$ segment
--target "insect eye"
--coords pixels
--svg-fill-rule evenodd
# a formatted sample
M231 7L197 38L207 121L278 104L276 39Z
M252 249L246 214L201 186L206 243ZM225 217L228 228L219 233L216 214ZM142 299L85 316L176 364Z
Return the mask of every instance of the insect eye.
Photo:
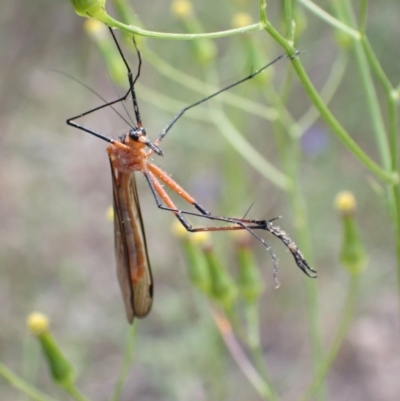
M141 136L146 136L146 132L145 128L141 127L138 127L140 128L130 129L129 134L129 136L132 140L137 141L138 141Z
M137 141L141 135L141 130L139 129L130 129L129 132L129 136L132 140Z

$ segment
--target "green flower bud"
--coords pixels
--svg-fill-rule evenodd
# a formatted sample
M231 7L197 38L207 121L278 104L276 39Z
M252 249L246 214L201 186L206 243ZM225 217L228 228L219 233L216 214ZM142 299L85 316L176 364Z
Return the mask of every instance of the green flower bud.
M104 11L105 4L106 0L71 0L72 3L76 13L81 16L86 17L94 17L100 13L103 13Z
M238 286L241 297L248 303L256 303L263 291L264 287L253 251L252 251L248 233L241 232L238 241L237 255L239 266L239 273Z
M222 305L224 309L228 311L232 309L233 305L238 293L237 287L234 281L227 271L222 265L216 255L212 246L204 246L203 250L211 277L211 295L216 301Z
M182 243L188 268L189 276L195 287L202 292L210 296L211 290L211 278L207 263L203 253L198 245L204 243L208 240L210 235L206 232L192 233L188 233L186 229L178 222L176 222L173 228L174 234L182 239Z
M53 380L60 386L64 388L70 388L76 377L75 373L72 366L64 356L58 346L49 330L49 323L47 317L44 315L36 312L29 315L27 322L28 327L33 334L38 338L40 344L51 373Z
M343 225L343 235L342 248L340 254L340 262L351 275L358 275L365 269L368 259L362 242L359 233L355 218L356 201L352 193L344 191L337 195L335 202L336 208L341 212Z

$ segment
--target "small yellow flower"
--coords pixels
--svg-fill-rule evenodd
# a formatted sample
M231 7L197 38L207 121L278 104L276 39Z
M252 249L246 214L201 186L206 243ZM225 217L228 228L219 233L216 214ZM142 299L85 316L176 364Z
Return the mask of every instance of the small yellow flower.
M208 240L210 237L210 233L205 231L200 232L190 233L189 238L192 243L199 244L203 244L208 241Z
M85 21L84 26L85 30L90 33L96 33L100 31L105 30L105 28L104 24L96 20L92 19L89 19Z
M188 232L178 220L175 220L171 228L172 233L179 238L183 238L182 239L186 237Z
M342 191L337 194L334 204L336 209L342 212L346 213L350 213L355 211L356 207L356 201L354 195L349 191Z
M171 7L173 12L176 16L181 17L188 16L192 14L192 5L190 1L186 0L175 0L174 2L173 0Z
M232 26L236 28L239 28L247 26L252 24L252 20L251 16L247 13L241 12L237 13L236 13L232 19Z
M97 20L93 19L89 19L84 22L84 27L86 31L91 37L96 39L99 40L103 40L108 37L109 32L105 25Z
M30 331L35 335L39 335L47 331L49 326L49 322L48 318L44 314L37 312L33 312L28 316L27 321L27 325Z
M202 244L206 242L210 237L210 233L208 232L198 232L192 233L188 232L184 226L178 221L177 220L173 223L172 230L173 234L177 236L179 238L185 238L189 240L191 242L195 244Z

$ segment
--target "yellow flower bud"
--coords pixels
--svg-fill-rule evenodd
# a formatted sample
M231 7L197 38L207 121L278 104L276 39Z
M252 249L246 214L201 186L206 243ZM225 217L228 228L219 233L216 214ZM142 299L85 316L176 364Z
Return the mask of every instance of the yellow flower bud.
M351 213L355 211L356 207L356 201L354 195L349 191L342 191L336 196L334 204L336 209L344 213Z
M192 3L187 0L176 0L172 2L171 8L174 14L179 17L183 17L188 16L192 14Z
M252 24L252 22L253 22L251 17L248 13L240 12L234 15L232 19L232 26L235 28L239 28L247 26Z
M94 36L97 35L103 35L100 37L104 37L104 36L109 34L109 33L104 24L96 20L92 19L85 20L84 27L87 33Z
M342 220L343 229L342 248L341 246L340 259L341 263L351 275L359 275L366 267L368 260L357 225L355 216L356 202L354 195L348 191L342 191L335 197L335 208L340 211Z
M36 336L41 334L47 331L49 327L49 321L46 315L43 314L38 312L33 312L28 316L27 321L27 325L32 334L36 335Z

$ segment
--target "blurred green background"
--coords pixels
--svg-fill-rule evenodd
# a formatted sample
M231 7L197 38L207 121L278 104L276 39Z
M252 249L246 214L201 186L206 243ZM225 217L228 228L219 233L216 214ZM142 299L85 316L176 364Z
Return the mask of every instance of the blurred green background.
M69 399L52 385L36 343L24 326L27 314L39 310L50 317L53 333L79 373L79 387L92 399L107 400L119 371L128 327L115 274L113 225L105 215L112 201L109 165L105 150L106 143L66 126L65 119L98 105L100 100L80 85L58 71L74 76L111 101L116 95L103 59L68 1L3 2L1 10L0 89L0 342L0 359L11 369L59 399ZM340 190L352 190L358 202L357 219L370 263L362 278L356 315L328 379L328 400L398 400L399 332L393 230L382 200L375 194L375 181L319 120L302 138L302 153L299 183L307 206L317 280L321 325L326 343L330 342L343 303L348 279L339 262L342 226L332 202ZM208 302L191 286L179 240L172 233L173 216L157 209L144 178L137 177L155 286L155 300L151 314L138 323L135 357L121 400L243 400L260 399L228 355L214 324ZM279 223L296 241L293 215L288 206L287 195L250 166L225 139L214 125L184 117L171 131L162 145L165 158L155 161L216 215L243 216L251 205L250 217L267 218L283 215ZM279 258L281 288L276 291L272 276L272 262L260 243L254 243L265 286L260 305L262 344L272 381L283 400L293 400L312 378L305 277L295 265L290 254L275 238L264 236ZM140 43L145 58L137 92L142 118L150 138L154 140L175 113L157 107L165 95L186 105L203 97L164 76L146 60L146 47L177 69L202 81L208 78L189 41L147 39ZM213 64L218 72L217 87L229 84L283 52L264 31L212 41L218 50ZM378 160L363 91L351 51L347 68L330 108L364 151ZM305 30L297 45L303 62L317 89L322 87L339 52L333 29L299 6ZM395 1L370 1L368 33L373 48L392 82L400 81L398 37L400 5ZM245 138L273 165L282 170L271 123L236 108L224 106L226 113ZM249 13L256 23L258 16L257 1L233 0L204 0L193 5L206 32L230 29L233 17L239 12ZM184 28L170 10L170 1L134 3L136 13L146 29L165 32L184 32ZM283 83L290 61L282 60L268 79L249 82L233 91L243 97L264 104L263 86ZM85 124L115 138L127 128L112 112L100 112L85 120ZM235 272L235 243L228 233L213 234L213 244L234 276ZM294 76L287 107L297 119L311 106L308 97ZM0 399L27 399L0 378ZM246 46L249 36L265 47L256 60L247 59ZM280 2L268 2L269 17L276 27L280 27ZM134 71L138 59L125 45L127 56ZM172 102L165 107L179 111ZM329 9L329 0L319 4Z

